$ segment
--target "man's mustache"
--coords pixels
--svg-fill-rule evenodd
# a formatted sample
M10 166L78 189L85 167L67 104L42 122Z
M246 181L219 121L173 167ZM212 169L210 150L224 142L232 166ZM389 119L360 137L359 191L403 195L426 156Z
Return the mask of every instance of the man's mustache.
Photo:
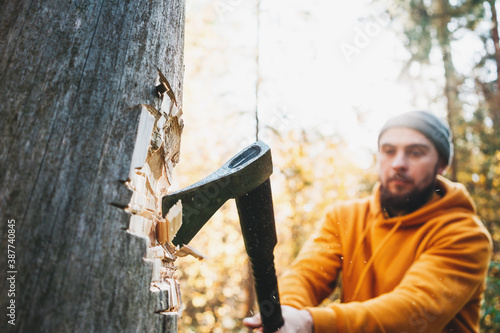
M389 177L388 181L390 182L390 181L394 180L406 182L411 183L413 183L413 179L410 177L400 174L396 174L393 176Z

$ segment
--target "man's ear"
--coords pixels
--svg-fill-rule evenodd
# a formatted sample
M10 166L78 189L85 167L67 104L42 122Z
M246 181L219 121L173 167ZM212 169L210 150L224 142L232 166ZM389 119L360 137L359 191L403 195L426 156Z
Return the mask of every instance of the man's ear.
M438 174L443 175L447 172L448 168L449 167L447 162L442 158L440 157L438 161L437 172Z

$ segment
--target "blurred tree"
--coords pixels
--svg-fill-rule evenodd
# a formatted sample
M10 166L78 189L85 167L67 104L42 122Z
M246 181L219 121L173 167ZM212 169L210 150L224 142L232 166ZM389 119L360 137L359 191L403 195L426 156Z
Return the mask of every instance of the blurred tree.
M397 5L391 7L393 17L403 22L404 42L410 57L404 70L409 71L413 62L424 66L432 63L433 56L437 53L440 57L444 80L442 94L438 94L435 98L436 100L443 99L446 106L447 118L449 124L455 134L453 140L456 150L449 172L449 178L457 182L459 170L462 166L460 162L463 154L466 154L461 144L457 144L458 138L463 137L464 131L463 123L464 119L462 110L463 102L459 97L461 87L464 82L464 76L455 68L452 57L452 43L463 37L463 29L473 29L484 16L482 1L472 0L453 2L447 0L429 1L421 0L403 1L388 1Z
M463 182L467 182L478 208L480 215L493 236L495 252L489 275L482 316L481 325L484 332L500 332L500 276L499 272L500 264L500 208L498 201L500 194L500 137L497 130L500 126L500 52L498 30L498 19L495 1L484 1L485 13L483 20L489 23L489 28L478 32L483 43L484 49L471 75L471 80L475 89L463 92L465 96L478 95L478 100L474 114L466 129L466 135L469 140L465 140L469 152L466 156L466 168L460 178Z

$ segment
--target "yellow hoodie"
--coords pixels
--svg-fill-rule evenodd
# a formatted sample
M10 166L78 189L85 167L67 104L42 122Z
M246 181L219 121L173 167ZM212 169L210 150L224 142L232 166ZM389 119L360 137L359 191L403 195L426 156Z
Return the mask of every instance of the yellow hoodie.
M438 187L443 196L437 200L433 200L411 214L386 219L380 207L379 184L369 198L338 204L328 213L318 233L307 242L289 270L278 280L282 304L309 310L313 317L315 333L334 332L478 332L479 312L485 277L492 249L490 236L476 215L475 208L470 196L462 185L438 176ZM342 304L332 303L326 307L317 307L333 290L342 270Z

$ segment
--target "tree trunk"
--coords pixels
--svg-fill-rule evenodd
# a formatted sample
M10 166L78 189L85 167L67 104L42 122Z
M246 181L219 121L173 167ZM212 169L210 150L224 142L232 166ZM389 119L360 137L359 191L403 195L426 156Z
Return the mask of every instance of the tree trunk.
M495 3L496 5L496 0L489 0L490 5L492 14L491 23L491 36L494 46L495 54L494 58L496 63L497 72L496 91L495 91L492 105L491 109L493 122L494 122L494 127L497 128L500 126L500 42L498 22L498 18Z
M449 13L450 9L448 0L440 0L435 4L438 6L439 20L436 25L437 29L437 37L442 55L445 77L445 86L444 93L447 103L447 120L453 134L452 143L456 148L456 136L458 133L458 125L460 116L460 112L458 104L458 93L456 73L452 62L451 51L450 33L448 29L448 24L451 19ZM458 169L457 162L457 158L453 157L450 168L450 179L457 182Z
M158 305L167 294L150 291L153 264L144 260L150 240L127 231L131 217L123 208L130 203L131 193L123 183L129 178L134 145L150 141L138 138L141 110L158 110L167 119L165 127L166 158L174 164L178 158L181 123L160 106L162 101L154 88L159 82L157 66L169 81L178 103L182 98L184 23L184 1L113 1L11 0L0 3L0 243L0 304L2 309L0 327L8 332L174 332L178 329L176 313L162 312ZM143 151L148 147L134 147Z

